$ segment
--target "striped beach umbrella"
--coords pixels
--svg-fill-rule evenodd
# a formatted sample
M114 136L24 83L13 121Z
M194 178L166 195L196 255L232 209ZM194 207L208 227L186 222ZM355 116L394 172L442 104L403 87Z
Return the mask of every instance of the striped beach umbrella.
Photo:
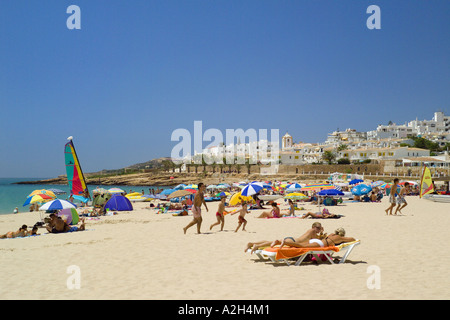
M70 208L76 208L77 206L71 202L69 201L58 199L51 201L46 203L39 208L39 210L43 211L52 210L58 210Z
M245 196L249 196L253 195L257 193L263 189L263 185L261 183L257 182L253 182L248 184L242 189L241 194L241 195Z

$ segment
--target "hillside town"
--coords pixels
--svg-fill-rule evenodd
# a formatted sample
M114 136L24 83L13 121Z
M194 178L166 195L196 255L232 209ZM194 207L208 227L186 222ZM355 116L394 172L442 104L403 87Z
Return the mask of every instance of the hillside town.
M275 160L277 165L297 166L315 164L340 164L363 163L382 164L393 167L420 167L424 164L434 168L442 169L442 175L450 170L450 159L448 150L450 145L450 116L446 115L441 111L437 111L431 120L413 120L400 125L391 122L387 125L378 125L376 129L368 132L359 132L354 129L347 129L343 131L335 131L329 134L325 142L317 143L295 142L295 138L287 132L281 139L281 147ZM250 150L255 150L259 146L264 145L269 155L277 146L269 141L259 141L247 143L239 143L235 145L223 145L210 147L194 155L193 159L201 155L204 159L215 158L222 154L225 159L230 152L234 152L235 156L242 159L249 158ZM415 146L418 140L433 144L434 150ZM185 171L187 166L183 166L180 171Z

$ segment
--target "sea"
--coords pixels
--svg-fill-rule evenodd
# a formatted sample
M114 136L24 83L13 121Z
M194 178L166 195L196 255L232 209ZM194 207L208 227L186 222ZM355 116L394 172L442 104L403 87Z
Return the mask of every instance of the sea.
M57 198L66 200L69 196L69 184L63 185L28 184L14 184L23 181L36 181L50 178L46 177L43 178L0 178L0 214L13 214L14 209L17 207L20 213L29 212L29 206L23 206L29 194L38 189L58 189L67 192L67 194L57 195ZM128 193L135 192L143 192L148 195L150 188L156 188L165 189L170 187L152 186L123 186L117 185L113 186L109 185L108 186L100 185L87 185L91 195L93 190L97 187L108 189L115 187L120 188ZM74 204L80 204L76 200Z

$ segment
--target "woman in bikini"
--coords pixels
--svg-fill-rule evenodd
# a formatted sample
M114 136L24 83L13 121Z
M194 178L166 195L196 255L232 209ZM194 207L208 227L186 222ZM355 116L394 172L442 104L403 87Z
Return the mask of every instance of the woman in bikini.
M310 212L306 213L303 217L300 217L300 219L304 219L309 217L316 218L326 219L327 218L335 218L336 216L336 215L329 212L328 209L324 208L322 212L314 213Z
M256 242L249 242L244 250L246 251L251 248L251 254L257 249L261 247L265 247L274 246L280 244L284 242L297 242L299 243L319 238L323 233L323 228L320 222L314 222L311 228L298 238L291 237L287 237L282 240L278 240L270 241L265 240Z
M345 231L343 228L339 228L334 231L336 232L324 236L323 239L310 239L309 241L299 242L285 241L286 239L280 244L280 248L285 245L293 247L301 248L305 248L324 247L335 246L343 243L348 242L356 241L356 239L351 237L345 237Z
M27 225L24 225L16 231L10 231L3 235L0 235L0 239L9 238L23 237L27 236L28 232L27 231Z
M276 202L273 202L272 205L272 211L268 212L266 211L262 213L261 214L261 215L256 218L280 218L280 211L279 207L278 207Z

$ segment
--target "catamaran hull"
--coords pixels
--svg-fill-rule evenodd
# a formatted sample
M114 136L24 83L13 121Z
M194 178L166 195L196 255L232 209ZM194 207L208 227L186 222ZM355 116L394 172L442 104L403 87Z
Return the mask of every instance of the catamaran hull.
M450 203L450 195L445 195L427 194L429 195L424 195L423 198L432 201L437 202L441 202Z

